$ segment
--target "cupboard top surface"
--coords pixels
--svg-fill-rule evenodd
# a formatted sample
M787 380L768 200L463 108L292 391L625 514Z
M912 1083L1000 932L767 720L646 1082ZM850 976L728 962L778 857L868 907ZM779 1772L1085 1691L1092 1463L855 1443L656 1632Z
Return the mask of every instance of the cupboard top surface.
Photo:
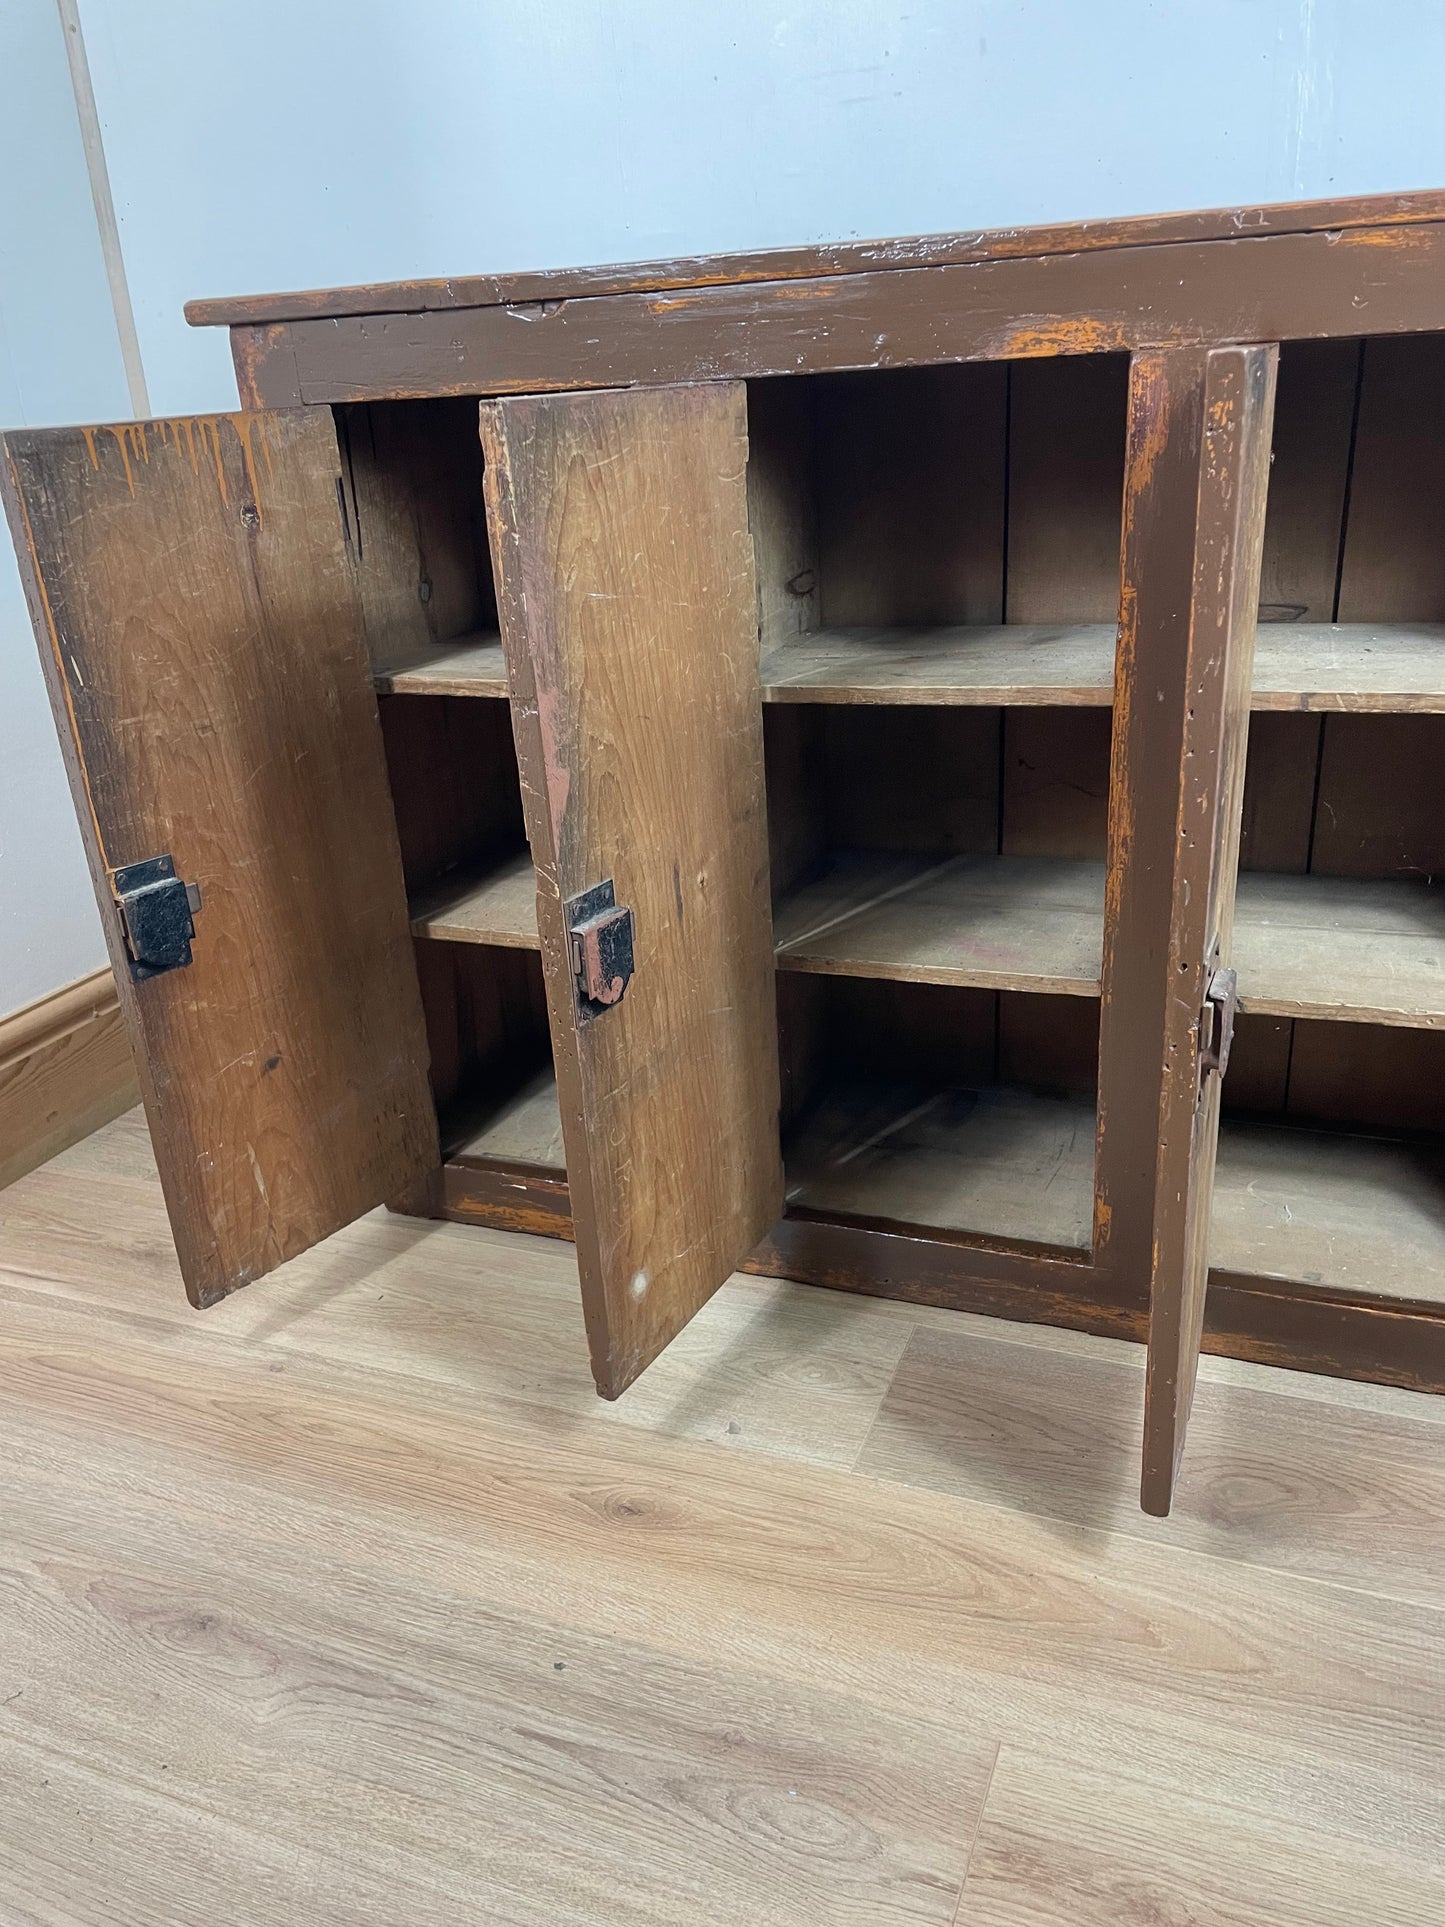
M780 248L744 253L688 256L638 263L547 269L194 300L185 307L191 325L250 325L315 318L421 312L536 303L586 296L650 292L941 266L1133 247L1445 220L1445 189L1083 221L1036 226Z

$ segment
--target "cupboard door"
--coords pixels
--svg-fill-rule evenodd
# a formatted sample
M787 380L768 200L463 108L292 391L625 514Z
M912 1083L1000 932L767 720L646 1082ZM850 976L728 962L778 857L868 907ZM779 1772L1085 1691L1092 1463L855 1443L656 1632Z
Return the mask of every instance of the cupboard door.
M1154 1180L1149 1335L1141 1501L1147 1512L1168 1513L1192 1401L1202 1334L1222 1069L1232 1017L1232 979L1228 971L1277 356L1276 345L1141 353L1131 369L1120 646L1124 700L1115 721L1125 834L1115 836L1127 862L1151 861L1157 877L1155 929L1134 935L1151 959L1162 1067Z
M782 1213L777 1054L754 575L746 505L746 418L741 384L506 399L481 408L491 537L528 831L537 877L539 924L588 1338L599 1392L615 1398L659 1353Z
M202 1307L304 1250L369 1208L418 1184L439 1162L426 1047L396 839L353 570L339 505L337 446L327 410L14 433L4 437L3 487L125 1013L188 1297Z

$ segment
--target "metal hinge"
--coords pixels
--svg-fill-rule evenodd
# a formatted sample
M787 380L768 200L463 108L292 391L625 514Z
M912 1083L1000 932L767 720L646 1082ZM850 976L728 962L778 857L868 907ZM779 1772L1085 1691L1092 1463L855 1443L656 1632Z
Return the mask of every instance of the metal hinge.
M177 878L172 855L165 854L111 871L111 882L131 963L131 978L139 982L191 963L195 913L201 909L200 889Z
M1210 973L1199 1020L1199 1066L1201 1088L1209 1072L1217 1072L1222 1078L1227 1069L1234 1034L1237 1005L1237 974L1233 968L1214 967Z
M595 1016L620 1001L633 974L634 963L632 911L616 905L614 882L610 879L567 901L564 908L568 928L572 967L583 1016Z

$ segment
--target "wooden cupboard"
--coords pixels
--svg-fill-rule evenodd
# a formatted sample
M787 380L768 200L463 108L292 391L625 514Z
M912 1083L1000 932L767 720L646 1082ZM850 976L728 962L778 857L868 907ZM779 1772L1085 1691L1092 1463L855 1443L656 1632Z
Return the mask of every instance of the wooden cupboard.
M1445 195L1425 195L195 305L192 320L230 326L244 410L232 416L7 435L5 493L101 902L189 1294L204 1306L376 1205L575 1239L595 1378L618 1396L734 1268L1148 1340L1142 1503L1168 1511L1200 1349L1440 1391L1445 1377L1445 637Z

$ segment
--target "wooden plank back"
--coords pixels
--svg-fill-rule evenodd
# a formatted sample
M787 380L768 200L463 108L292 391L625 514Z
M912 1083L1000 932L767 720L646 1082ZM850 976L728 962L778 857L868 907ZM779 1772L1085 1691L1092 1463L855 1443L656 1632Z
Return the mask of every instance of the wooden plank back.
M528 828L538 879L538 915L589 1342L599 1391L615 1398L671 1339L775 1221L782 1208L778 1073L754 573L747 512L745 395L739 385L530 398L482 407L493 552ZM570 959L565 901L609 879L634 918L635 974L620 1002L594 1014L579 999Z
M4 488L138 1069L188 1295L201 1306L294 1256L368 1209L416 1184L438 1163L435 1119L426 1081L426 1045L357 588L337 503L340 466L330 417L296 413L14 433L4 438ZM202 893L192 964L135 983L110 887L112 870L165 853Z
M1136 967L1146 959L1156 978L1149 998L1151 1053L1162 1073L1153 1174L1149 1351L1141 1501L1147 1511L1167 1514L1186 1431L1201 1341L1221 1078L1201 1070L1200 1016L1214 962L1229 962L1277 356L1275 346L1139 354L1132 366L1128 472L1125 501L1123 610L1112 857L1121 866L1140 857L1130 843L1145 834L1156 869L1152 932L1136 929ZM1104 1020L1136 1014L1117 1006ZM1176 796L1176 812L1160 803Z

